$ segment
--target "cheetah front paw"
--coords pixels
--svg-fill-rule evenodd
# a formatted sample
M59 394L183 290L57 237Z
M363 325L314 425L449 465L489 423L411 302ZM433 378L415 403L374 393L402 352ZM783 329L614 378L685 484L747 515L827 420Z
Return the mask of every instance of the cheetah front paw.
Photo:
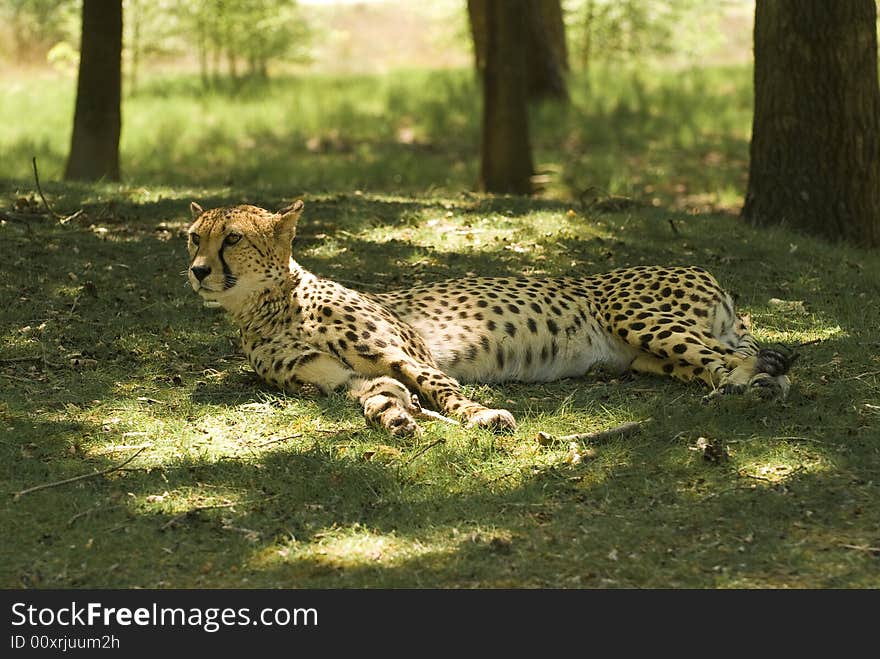
M410 393L404 385L395 379L386 377L380 377L363 383L354 393L363 407L365 419L368 425L384 429L394 436L418 436L422 432L414 417L419 408L413 404Z
M756 369L759 373L769 374L771 376L783 376L787 374L793 363L798 359L799 354L789 349L762 348L757 354Z
M790 381L788 377L784 375L773 376L765 372L757 374L750 379L749 384L750 391L755 393L761 398L765 400L770 400L775 399L784 400L786 397L790 388Z
M410 410L405 407L399 399L383 394L376 394L364 400L364 414L367 424L384 429L394 436L401 437L417 436L421 434L421 430L416 421L413 417Z
M488 429L494 432L513 432L516 428L516 422L513 416L509 411L502 409L482 409L469 415L466 426L468 428L478 427Z

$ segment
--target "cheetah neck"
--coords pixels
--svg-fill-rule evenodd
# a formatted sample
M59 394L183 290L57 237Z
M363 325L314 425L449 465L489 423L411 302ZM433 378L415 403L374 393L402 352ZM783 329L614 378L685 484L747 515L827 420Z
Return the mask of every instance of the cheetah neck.
M297 290L316 277L291 260L290 271L281 281L246 296L238 306L230 311L233 320L241 331L243 336L260 337L269 337L276 334L283 328L289 328L299 313L299 307L295 300Z

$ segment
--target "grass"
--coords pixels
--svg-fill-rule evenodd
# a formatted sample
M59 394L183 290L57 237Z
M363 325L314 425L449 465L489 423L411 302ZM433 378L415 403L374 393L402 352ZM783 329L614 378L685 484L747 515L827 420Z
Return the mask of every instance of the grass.
M287 194L350 191L392 191L399 194L456 193L472 189L477 177L480 112L478 87L471 71L405 71L383 76L304 76L248 85L234 93L229 89L204 90L195 76L158 77L147 80L123 101L122 172L130 184L276 188ZM546 180L545 197L566 198L624 195L660 205L703 209L730 208L744 188L751 115L750 72L743 68L643 73L597 70L591 78L575 77L571 80L572 106L543 105L533 111L532 132L536 166ZM0 147L5 155L0 164L0 178L29 181L31 156L37 155L45 180L60 179L68 147L76 81L67 78L34 76L9 80L0 94Z
M357 151L310 152L279 134L241 152L207 148L208 122L191 120L184 103L200 103L184 79L169 85L166 114L158 81L131 99L126 136L127 182L121 185L54 185L65 147L61 128L68 107L34 102L29 118L45 119L46 133L13 125L0 134L4 147L29 158L27 139L39 147L45 191L58 209L85 208L85 216L64 226L44 218L0 225L0 392L0 522L0 587L158 587L877 587L880 510L880 356L877 253L824 244L782 229L754 231L720 210L740 193L743 89L726 94L724 85L747 79L707 72L704 89L684 76L680 98L672 92L673 78L620 81L619 99L580 100L567 112L547 106L535 114L539 162L560 161L546 198L494 198L465 193L474 166L467 141L474 119L447 135L450 118L404 91L417 75L377 79L373 95L349 103L345 125L377 154L372 164ZM241 356L234 329L218 310L205 309L183 280L188 203L193 197L207 207L246 200L272 208L301 193L308 203L295 248L300 261L316 272L374 291L445 277L478 274L587 274L644 262L705 265L739 297L764 342L821 342L803 349L788 401L774 404L736 397L701 406L702 389L658 378L597 376L548 384L468 387L473 398L514 411L521 428L507 437L430 422L419 440L399 441L365 426L358 410L345 399L286 396L259 383ZM630 420L646 422L639 433L595 444L596 456L572 463L568 444L540 446L537 431L558 435L604 429ZM267 122L277 103L251 101L235 123L228 97L216 135L254 136L246 118ZM1 162L0 208L26 205L32 191L27 172L10 169L17 156ZM393 89L431 148L398 144L396 116L385 115ZM577 201L581 180L647 202L618 209ZM143 448L123 469L14 498L19 490L117 466ZM343 99L367 79L319 79L279 88L336 88ZM609 123L580 128L581 145L552 153L550 145L589 117ZM327 100L325 123L303 102L303 125L328 136L335 105ZM701 437L726 445L729 458L711 463L696 447ZM693 110L693 127L670 132L672 107ZM718 149L722 165L707 168L698 154ZM426 181L441 170L450 178L434 189ZM392 179L405 154L413 167ZM216 177L221 170L236 177L231 185ZM166 140L177 121L179 141ZM460 157L463 170L447 167Z

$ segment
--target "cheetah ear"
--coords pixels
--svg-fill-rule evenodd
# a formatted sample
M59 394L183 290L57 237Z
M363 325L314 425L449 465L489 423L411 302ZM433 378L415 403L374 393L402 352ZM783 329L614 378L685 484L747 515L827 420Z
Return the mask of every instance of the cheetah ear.
M287 235L292 239L295 234L297 223L304 207L302 200L297 200L292 204L281 209L278 213L280 219L275 228L275 232L277 236Z
M192 201L190 205L190 209L193 219L195 219L204 212L202 208L199 204L194 201Z

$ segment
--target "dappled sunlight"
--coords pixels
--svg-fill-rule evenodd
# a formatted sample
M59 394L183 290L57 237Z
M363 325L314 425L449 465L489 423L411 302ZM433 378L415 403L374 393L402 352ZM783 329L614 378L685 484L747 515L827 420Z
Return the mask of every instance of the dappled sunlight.
M577 213L572 210L536 213L524 218L511 212L504 214L484 214L477 211L468 211L466 215L460 215L462 208L453 205L448 209L426 209L408 218L403 224L395 226L381 225L359 232L358 238L379 244L386 244L392 241L403 241L410 245L430 249L428 253L413 253L414 265L433 254L445 255L484 254L489 250L507 258L520 258L527 254L531 270L550 256L557 255L560 247L558 241L576 239L580 241L601 240L609 236L609 231L597 223L584 223Z
M315 532L308 542L299 541L294 535L283 542L256 550L247 561L248 565L259 570L281 570L286 566L294 566L298 563L305 562L311 563L310 569L317 571L323 569L342 570L351 568L370 567L381 570L397 568L414 559L440 559L448 557L456 551L456 545L463 540L461 533L450 531L448 537L430 537L436 533L430 533L425 537L405 537L393 532L381 533L357 523L349 527L332 526Z
M236 505L247 505L251 496L246 488L218 487L207 488L201 486L166 489L161 487L152 492L146 491L128 494L128 507L134 514L169 518L164 524L164 528L171 527L173 523L181 521L186 515L191 515L203 511L218 511L221 515L223 511L232 516L236 514Z
M366 426L357 406L345 398L282 394L260 383L242 356L234 329L222 313L205 310L179 273L187 266L181 233L188 224L190 198L210 207L247 201L274 208L300 193L285 186L174 188L151 186L52 187L65 211L85 205L91 217L82 225L36 224L32 234L3 225L12 264L0 281L13 303L3 309L0 424L6 490L13 491L111 468L144 449L124 468L3 503L11 540L2 548L3 584L52 587L205 586L399 587L419 579L425 587L513 586L586 587L865 584L871 553L853 547L873 546L867 522L876 509L877 366L871 356L877 309L867 303L878 264L869 254L821 244L784 231L757 232L727 217L694 215L638 205L610 211L577 203L479 195L333 193L305 190L306 208L295 247L311 270L372 292L447 277L533 273L552 276L594 274L624 265L664 263L703 264L735 292L762 342L809 343L792 372L792 393L783 404L735 396L701 405L704 388L655 377L595 373L561 382L466 386L469 397L513 411L520 425L516 433L502 436L442 423L424 422L425 436L405 442ZM622 437L538 442L539 431L558 437L606 430L628 421L644 421L638 432ZM714 463L699 448L700 437L727 447L727 458ZM15 188L2 189L12 204Z
M778 460L760 461L755 460L743 462L737 472L743 477L752 479L769 487L785 484L794 476L801 473L818 473L829 470L831 467L826 461L817 458L810 460L800 460L796 462L779 462Z
M818 327L808 330L784 330L765 326L764 328L755 332L756 338L765 343L777 343L792 346L830 340L846 340L848 333L838 326L832 327Z
M877 253L800 236L787 224L759 230L740 217L748 181L754 100L751 5L732 12L679 7L683 13L617 12L612 2L563 4L570 58L566 102L542 99L527 107L533 195L480 194L483 80L474 66L464 3L444 0L442 8L411 10L418 3L310 5L298 21L239 3L196 3L167 12L125 1L120 182L63 183L76 94L77 7L28 25L49 3L26 2L7 17L8 56L51 52L56 72L3 70L0 75L0 319L0 588L547 588L880 587L876 522L880 517L880 361ZM399 438L366 421L362 407L344 392L320 396L317 385L283 392L260 378L243 352L240 333L223 309L208 309L187 281L191 200L208 209L249 203L275 212L299 198L306 203L292 250L299 264L317 275L368 293L478 277L590 277L637 265L701 266L731 293L759 343L796 350L787 398L767 400L756 386L742 395L668 377L598 369L554 382L465 383L462 394L483 406L508 410L518 425L499 434L447 418L417 419L421 433ZM660 336L661 324L611 328L656 302L663 313L705 314L713 291L672 274L669 283L624 280L631 299L583 300L595 280L562 291L509 284L511 293L487 290L479 312L464 289L452 300L425 298L447 310L439 329L453 365L485 359L509 370L575 359L585 370L591 359L567 349L586 329L615 334L586 342L599 354L607 341L664 342L655 353L704 375L688 345L697 314ZM340 381L360 385L344 368L388 370L407 385L446 388L436 377L383 362L359 341L399 353L400 342L357 320L358 303L341 310L302 291L308 302L290 314L343 327L344 341L327 330L318 348L339 358ZM217 241L256 249L216 253L231 288L243 254L265 253L245 231ZM264 344L271 356L259 368L324 371L327 354L295 360ZM724 14L737 43L720 45L710 19ZM317 62L306 62L309 36L291 28L310 24ZM764 354L761 369L786 368L790 360ZM400 296L414 314L424 308L419 298ZM645 356L633 365L670 373ZM446 405L449 415L474 410ZM495 351L484 332L499 335ZM39 162L40 187L30 165Z

